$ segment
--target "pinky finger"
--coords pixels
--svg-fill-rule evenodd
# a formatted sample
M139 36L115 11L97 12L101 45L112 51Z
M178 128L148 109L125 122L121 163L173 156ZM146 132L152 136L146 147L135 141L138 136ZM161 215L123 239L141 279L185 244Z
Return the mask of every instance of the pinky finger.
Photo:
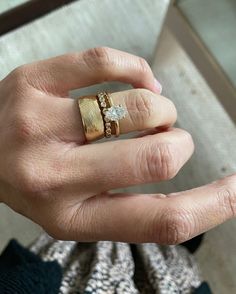
M178 244L188 240L236 216L236 174L208 185L187 191L177 193L168 195L159 194L153 195L149 194L145 195L133 194L106 194L97 196L84 201L80 207L80 213L76 213L71 229L67 238L79 241L85 241L108 240L136 243L143 242L153 242L161 244Z

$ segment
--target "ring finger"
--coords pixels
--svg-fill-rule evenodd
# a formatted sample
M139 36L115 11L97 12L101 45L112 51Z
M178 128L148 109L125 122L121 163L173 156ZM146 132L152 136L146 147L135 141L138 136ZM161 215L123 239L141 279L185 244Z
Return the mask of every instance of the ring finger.
M162 126L168 127L173 125L176 121L177 115L176 109L173 103L168 99L145 89L134 89L132 90L118 92L110 94L114 104L116 105L120 104L126 108L127 114L125 118L119 121L120 127L120 133L123 134L135 131L142 131L144 130ZM57 132L61 140L72 142L76 142L80 144L85 143L85 137L81 119L80 117L80 113L76 107L73 99L57 98L59 99L50 100L50 107L53 107L53 118L58 121L53 125L58 126Z

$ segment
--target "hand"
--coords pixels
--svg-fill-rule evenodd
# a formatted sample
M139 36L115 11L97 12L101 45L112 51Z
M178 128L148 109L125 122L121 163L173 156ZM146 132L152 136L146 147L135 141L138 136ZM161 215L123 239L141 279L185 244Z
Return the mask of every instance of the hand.
M236 175L200 188L175 194L165 195L109 194L109 190L133 185L172 179L192 154L194 147L191 136L184 130L171 128L176 119L176 109L171 101L159 95L160 90L147 63L141 58L108 48L97 48L80 53L66 55L19 67L0 82L0 199L14 210L26 216L42 226L49 234L58 239L66 239L82 241L107 240L115 240L133 242L156 242L162 244L174 244L182 242L217 225L234 216L236 211ZM113 80L132 84L136 89L112 94L113 102L126 105L128 116L120 122L121 133L127 133L133 131L146 131L137 138L86 145L79 112L73 100L68 97L68 90Z

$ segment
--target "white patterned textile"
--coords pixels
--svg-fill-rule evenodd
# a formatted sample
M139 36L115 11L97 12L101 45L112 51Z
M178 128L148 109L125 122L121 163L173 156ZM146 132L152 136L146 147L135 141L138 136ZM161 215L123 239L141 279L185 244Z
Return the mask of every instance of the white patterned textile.
M179 245L175 245L165 246L152 243L138 244L131 244L118 242L102 241L94 243L79 243L72 241L62 241L54 240L46 234L43 234L31 245L30 250L42 257L43 260L48 261L56 260L63 269L63 277L59 294L139 294L150 294L154 293L163 294L181 293L186 294L192 293L195 288L199 287L202 281L200 272L192 254L188 253L187 249Z

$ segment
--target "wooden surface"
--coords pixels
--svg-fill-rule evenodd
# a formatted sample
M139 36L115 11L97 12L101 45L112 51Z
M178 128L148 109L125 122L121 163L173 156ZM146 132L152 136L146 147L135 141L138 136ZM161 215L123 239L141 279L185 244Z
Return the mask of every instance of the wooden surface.
M80 1L67 6L40 19L0 38L0 80L13 69L19 65L33 61L73 51L78 51L97 46L108 46L130 52L144 57L149 60L152 59L157 40L167 11L169 0L158 1L152 0L145 0L145 5L143 5L143 0L124 0L120 1L106 0L80 0ZM12 212L4 206L0 204L0 251L6 243L12 237L18 238L23 244L27 244L40 232L39 228L24 218ZM123 87L119 84L112 84L113 90ZM94 92L94 89L87 90L87 92Z

